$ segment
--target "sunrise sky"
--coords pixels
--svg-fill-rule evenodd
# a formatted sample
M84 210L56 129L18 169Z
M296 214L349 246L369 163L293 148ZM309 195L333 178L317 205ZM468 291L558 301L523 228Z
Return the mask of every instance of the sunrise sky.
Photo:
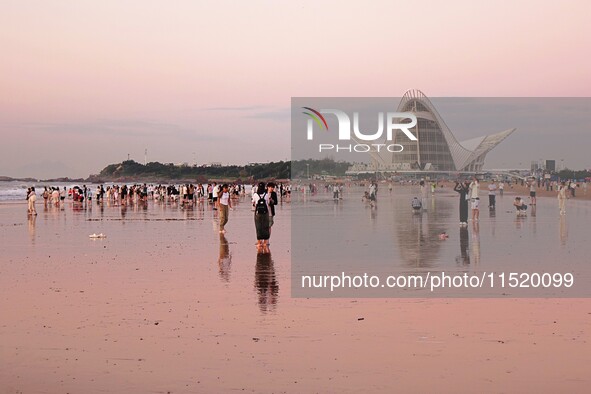
M292 96L401 96L406 89L419 88L430 97L443 96L540 96L591 97L591 23L591 3L584 1L541 2L537 1L437 1L407 2L379 1L106 1L8 1L0 2L0 175L41 177L86 176L128 156L143 163L145 147L148 151L148 161L203 163L215 161L236 164L289 159L290 153L290 100ZM591 167L588 151L590 130L576 130L572 142L558 147L540 137L534 146L526 143L517 158L503 143L487 156L487 167L512 166L542 157L561 159L571 168ZM454 121L441 112L453 131ZM558 141L569 133L557 130Z

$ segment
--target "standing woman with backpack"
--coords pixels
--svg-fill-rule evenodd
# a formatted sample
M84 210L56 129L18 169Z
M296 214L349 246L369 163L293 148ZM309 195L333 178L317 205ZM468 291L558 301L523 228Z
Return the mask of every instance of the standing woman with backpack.
M259 250L266 248L270 236L269 217L269 205L268 205L270 196L266 193L265 183L260 182L255 193L253 195L253 201L255 209L254 217L257 240L257 244L256 245Z

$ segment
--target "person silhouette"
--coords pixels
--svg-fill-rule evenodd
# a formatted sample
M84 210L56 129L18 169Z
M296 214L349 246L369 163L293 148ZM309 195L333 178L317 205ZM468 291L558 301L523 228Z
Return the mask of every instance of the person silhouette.
M468 216L468 198L470 190L469 186L469 182L464 182L456 181L454 189L459 194L460 198L459 202L459 206L460 226L467 226Z

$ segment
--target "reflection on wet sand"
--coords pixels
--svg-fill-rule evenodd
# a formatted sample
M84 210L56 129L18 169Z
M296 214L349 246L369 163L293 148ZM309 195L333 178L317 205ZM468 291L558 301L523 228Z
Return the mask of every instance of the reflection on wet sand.
M467 228L462 226L459 230L460 231L459 235L460 243L460 255L456 259L457 262L463 265L470 265L470 258L468 250L469 242L469 233Z
M490 225L489 227L491 236L495 239L496 234L497 218L496 211L497 213L496 206L492 208L489 208L489 215Z
M261 312L271 312L275 310L277 305L279 289L279 285L277 281L274 265L270 252L258 252L255 269L255 287L258 297L258 304Z
M559 233L561 245L564 246L566 245L568 237L568 228L566 224L566 216L564 215L560 215Z
M448 204L440 204L436 207L433 203L430 210L417 213L413 211L408 207L397 212L395 220L396 226L396 236L398 240L400 255L405 265L409 267L413 267L428 268L436 265L441 243L438 236L447 230L446 220L451 216L451 206Z
M480 231L479 223L480 222L476 221L474 223L473 221L472 236L472 254L475 266L476 264L477 266L480 262L480 236L479 229Z
M537 208L536 210L537 205L531 205L531 216L529 221L530 223L531 234L534 236L536 236L537 232L537 225L536 214Z
M515 221L514 219L515 226L517 230L521 230L526 219L526 216L515 215Z
M371 223L375 225L375 222L377 218L377 202L375 202L369 207L370 219Z
M496 208L489 208L488 213L489 211L489 217L491 218L495 218L496 216Z
M184 213L184 218L187 220L195 220L195 213L196 213L194 208L193 205L188 205L190 206L182 207L181 208Z
M231 268L232 258L229 247L229 244L224 234L220 234L219 255L218 259L219 273L220 279L225 282L230 282L230 272Z
M35 215L29 215L28 218L28 230L31 242L34 244L35 240L36 232L35 226L36 228L36 220L37 216Z

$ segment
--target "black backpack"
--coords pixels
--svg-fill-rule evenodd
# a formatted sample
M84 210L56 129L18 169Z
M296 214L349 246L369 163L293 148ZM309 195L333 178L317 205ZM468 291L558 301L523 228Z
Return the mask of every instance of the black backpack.
M264 198L266 194L265 192L262 197L258 194L259 198L255 206L255 212L260 215L264 215L268 214L268 207Z

